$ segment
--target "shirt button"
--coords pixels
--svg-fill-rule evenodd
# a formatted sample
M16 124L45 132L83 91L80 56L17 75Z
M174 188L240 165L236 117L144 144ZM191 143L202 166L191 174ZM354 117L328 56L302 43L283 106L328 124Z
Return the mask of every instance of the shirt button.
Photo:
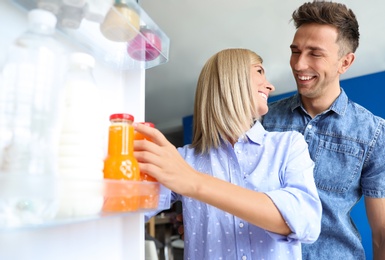
M241 221L241 223L239 223L239 227L242 228L244 227L244 225Z
M307 127L308 129L312 129L312 125L308 125Z
M242 260L247 260L247 256L242 256Z

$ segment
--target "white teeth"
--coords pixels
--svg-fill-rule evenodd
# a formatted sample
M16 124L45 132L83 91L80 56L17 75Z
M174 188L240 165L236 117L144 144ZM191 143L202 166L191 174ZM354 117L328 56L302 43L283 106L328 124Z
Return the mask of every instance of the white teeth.
M266 100L268 99L267 95L263 93L259 92L259 95L262 97Z
M301 80L309 80L313 77L307 76L299 76L297 77Z

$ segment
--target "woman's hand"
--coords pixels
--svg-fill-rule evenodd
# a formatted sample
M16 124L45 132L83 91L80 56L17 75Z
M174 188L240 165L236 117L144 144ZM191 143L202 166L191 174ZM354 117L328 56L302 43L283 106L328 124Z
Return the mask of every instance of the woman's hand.
M187 164L181 156L174 145L171 144L160 131L142 124L134 124L135 130L141 133L153 141L143 140L134 140L134 155L139 163L140 170L149 174L158 180L158 181L171 190L180 194L185 195L192 194L196 188L195 184L199 183L198 180L200 174Z
M153 142L146 140L134 141L134 154L139 163L140 170L150 174L165 186L176 193L196 199L225 211L269 231L281 234L288 235L291 231L273 202L266 194L241 187L194 170L182 157L174 146L165 138L163 134L156 129L140 124L135 124L135 130L149 137ZM237 194L237 196L228 196L231 194ZM252 209L249 205L253 205Z

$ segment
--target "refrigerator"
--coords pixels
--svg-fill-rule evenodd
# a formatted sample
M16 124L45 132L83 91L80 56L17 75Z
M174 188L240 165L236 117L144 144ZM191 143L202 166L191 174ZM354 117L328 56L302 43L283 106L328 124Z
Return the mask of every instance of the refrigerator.
M104 125L106 130L105 135L107 140L109 120L108 115L115 113L128 113L134 115L137 122L145 122L145 73L147 69L164 64L168 61L168 56L170 40L167 36L147 14L136 1L130 0L2 0L0 4L0 15L1 19L0 30L1 35L0 48L0 65L6 60L8 46L20 35L26 30L28 11L35 8L42 8L54 12L58 19L55 35L68 53L77 52L85 52L92 55L96 61L93 75L97 84L101 87L104 99L103 112L106 118ZM59 220L53 219L39 224L14 227L0 226L0 259L56 259L94 259L131 259L138 260L145 259L144 220L144 210L138 210L133 212L124 212L105 215L101 214L80 218L75 217ZM119 22L121 26L135 34L133 46L123 40L114 40L108 39L101 33L102 27L109 16L114 16L114 23ZM122 4L131 7L138 19L134 21L120 10ZM167 196L167 191L161 190L161 197ZM116 36L112 33L112 39Z

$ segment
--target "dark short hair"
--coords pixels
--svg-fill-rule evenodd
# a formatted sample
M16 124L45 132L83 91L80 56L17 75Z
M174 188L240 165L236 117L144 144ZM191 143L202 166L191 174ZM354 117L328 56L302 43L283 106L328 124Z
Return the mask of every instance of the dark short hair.
M338 32L337 42L340 46L340 54L341 56L351 52L355 52L359 44L359 26L355 15L352 10L347 8L346 5L340 3L324 1L316 1L305 3L292 13L292 19L297 29L304 24L314 23L335 26Z

